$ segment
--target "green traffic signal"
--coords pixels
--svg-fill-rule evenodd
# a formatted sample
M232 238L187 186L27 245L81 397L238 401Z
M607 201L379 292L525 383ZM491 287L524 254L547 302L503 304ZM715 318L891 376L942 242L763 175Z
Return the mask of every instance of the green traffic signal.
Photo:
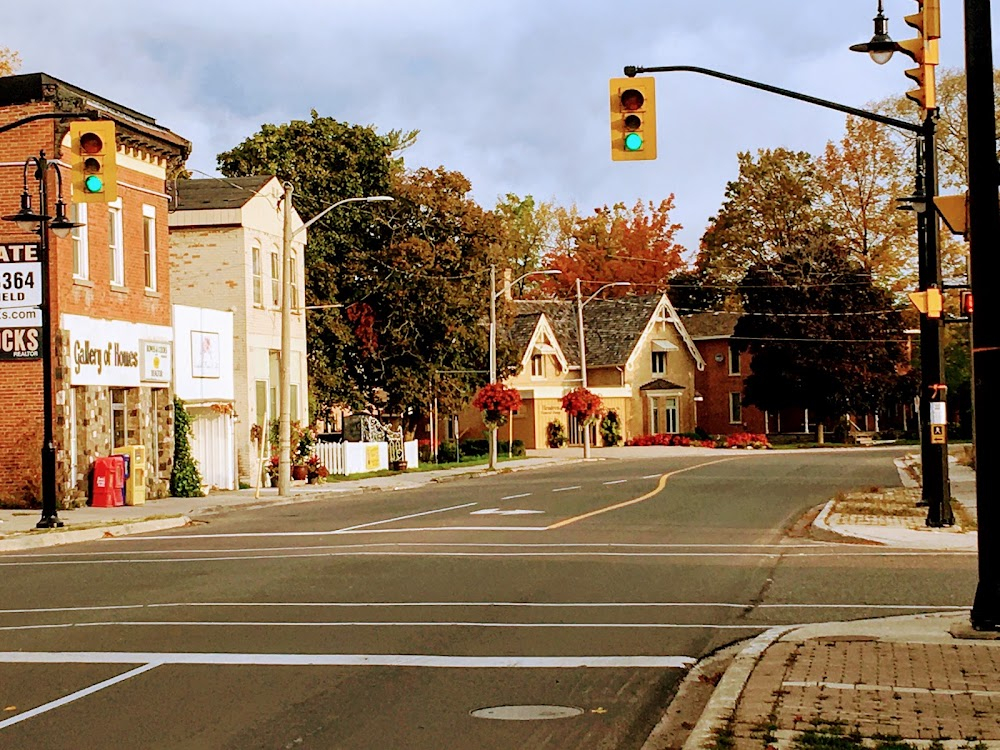
M642 136L636 132L631 132L626 135L624 139L624 147L626 151L634 152L641 149L643 141Z
M100 193L103 189L103 182L99 176L95 175L90 175L84 178L84 188L89 193Z

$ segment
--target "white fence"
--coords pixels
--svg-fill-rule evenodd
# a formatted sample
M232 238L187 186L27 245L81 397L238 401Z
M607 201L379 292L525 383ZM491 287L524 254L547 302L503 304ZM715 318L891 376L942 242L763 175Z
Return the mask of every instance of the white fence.
M365 443L357 442L326 443L321 442L315 445L312 451L331 474L346 475L389 469L388 442ZM417 440L403 442L404 456L409 468L416 467L418 463Z

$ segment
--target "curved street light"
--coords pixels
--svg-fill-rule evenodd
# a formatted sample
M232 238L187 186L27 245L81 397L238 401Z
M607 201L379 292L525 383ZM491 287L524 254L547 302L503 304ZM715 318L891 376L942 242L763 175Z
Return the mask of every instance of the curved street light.
M279 374L279 445L278 494L285 497L290 493L291 481L291 385L290 381L291 353L291 310L292 238L316 222L335 208L350 202L369 202L394 201L392 197L383 195L346 198L331 204L296 229L292 230L292 202L293 186L288 182L284 182L284 220L281 307L281 332Z
M588 386L587 377L586 350L583 311L584 306L593 300L604 289L617 286L631 286L631 282L615 282L607 283L600 287L585 300L582 299L581 286L581 278L576 278L576 287L578 322L578 332L580 353L582 386L585 390ZM583 430L584 459L591 458L590 431L589 426L584 425Z
M509 282L505 281L503 289L499 292L496 291L496 266L491 264L490 269L491 295L490 301L489 362L489 373L490 383L495 383L497 379L496 344L497 324L496 319L496 301L500 295L505 293L515 284L525 278L535 275L559 275L563 271L552 269L527 272ZM497 438L498 428L492 427L490 433L490 451L488 468L493 471L496 467L497 453Z

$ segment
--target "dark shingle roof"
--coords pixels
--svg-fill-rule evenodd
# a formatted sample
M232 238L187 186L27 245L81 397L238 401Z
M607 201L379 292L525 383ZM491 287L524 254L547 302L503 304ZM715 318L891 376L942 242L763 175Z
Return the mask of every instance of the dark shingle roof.
M246 204L273 176L268 175L247 177L177 180L177 210L222 209L239 208Z
M584 306L584 321L588 367L612 366L624 364L634 349L661 298L659 294L641 297L627 297L609 300L595 299ZM571 366L579 366L579 349L577 307L576 302L561 300L516 300L512 303L516 315L512 335L513 343L523 352L539 315L544 313L551 323L562 350ZM525 331L520 337L514 335L514 330Z
M678 390L684 390L685 386L680 385L668 380L660 378L651 381L641 386L639 390L642 391Z
M737 322L741 317L739 313L729 312L706 312L683 316L682 321L692 339L727 338L732 336Z

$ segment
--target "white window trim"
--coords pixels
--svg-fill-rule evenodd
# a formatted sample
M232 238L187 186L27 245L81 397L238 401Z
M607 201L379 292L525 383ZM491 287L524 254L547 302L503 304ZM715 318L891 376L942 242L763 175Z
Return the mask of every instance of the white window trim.
M156 225L156 211L154 206L143 203L142 208L143 225L144 259L145 262L145 243L149 241L149 270L148 274L150 283L145 286L147 291L157 291L157 268ZM147 234L147 218L149 221Z
M546 377L545 356L537 351L531 355L531 378L537 380L541 380ZM536 362L538 366L536 367Z
M71 235L73 243L74 259L74 265L73 278L80 280L89 280L89 227L87 219L87 203L73 203L71 215L72 220L84 225L72 230ZM76 271L78 265L80 270Z
M665 375L667 367L667 352L656 350L651 352L650 362L651 368L651 373L655 375ZM662 368L657 368L656 363L658 359L662 359Z
M110 267L110 285L118 287L125 287L126 283L125 276L124 242L122 200L120 198L107 204L110 218L115 222L115 244L111 244L111 237L109 237ZM120 275L116 276L116 270Z
M290 308L292 312L300 312L299 276L297 262L297 254L293 251L291 254L290 277L289 276L291 298L290 301Z
M262 248L257 244L253 244L251 248L251 272L252 302L255 307L263 307L263 289Z
M280 307L281 283L281 255L275 247L270 254L270 301L276 309Z
M729 392L729 424L742 424L742 404L739 403L742 395L738 392ZM736 418L734 405L739 404L739 418ZM736 399L734 402L734 395Z

